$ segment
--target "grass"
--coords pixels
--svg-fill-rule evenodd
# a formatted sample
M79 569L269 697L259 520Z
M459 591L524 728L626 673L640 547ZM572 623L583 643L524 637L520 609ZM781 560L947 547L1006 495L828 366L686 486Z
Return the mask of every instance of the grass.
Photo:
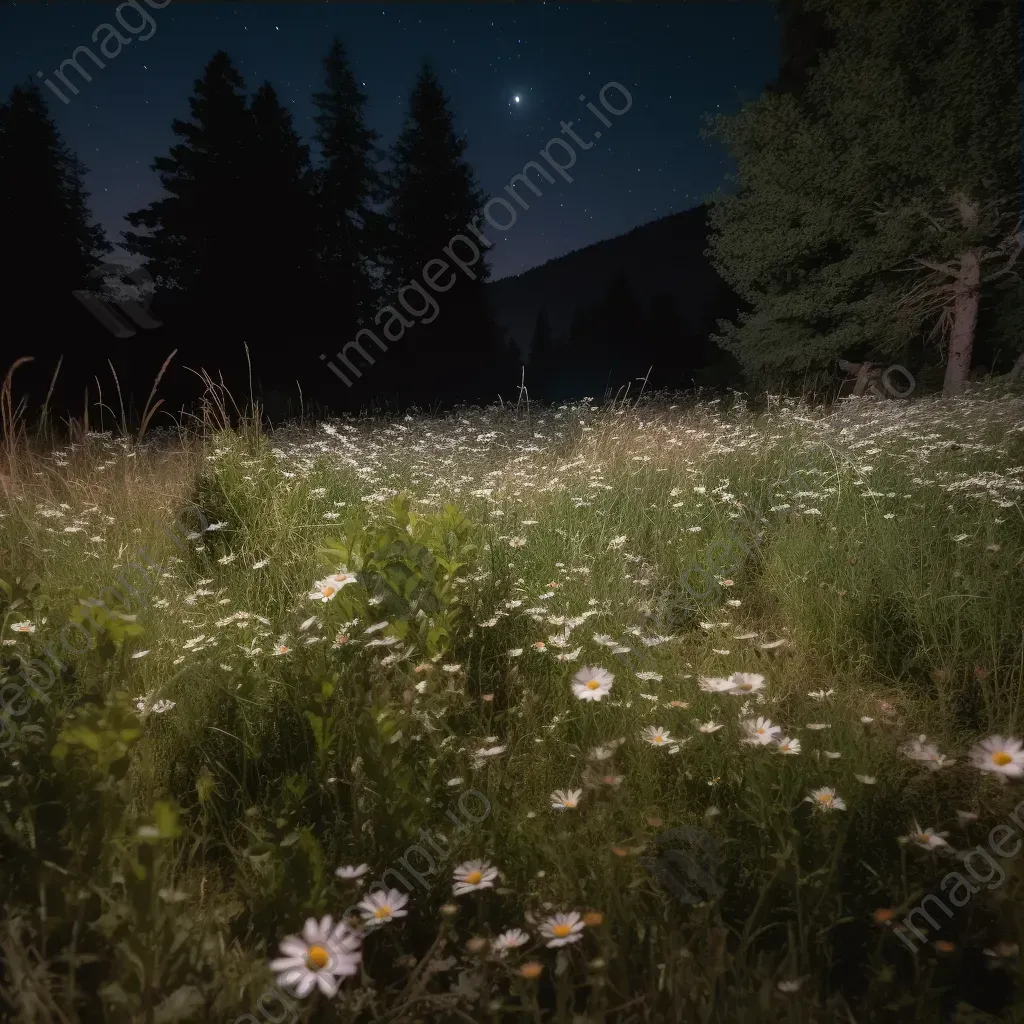
M967 754L986 735L1020 736L1024 648L1024 429L1020 394L981 388L957 403L866 401L818 411L781 398L755 409L742 400L513 410L461 410L446 417L389 417L280 428L150 430L143 439L92 433L62 445L22 436L11 442L1 529L4 692L0 788L3 905L0 1007L15 1021L610 1021L808 1022L996 1019L1016 1011L1023 870L1017 857L985 855L997 825L1012 831L1022 793L1008 776L978 770ZM335 996L285 994L268 968L280 941L325 914L350 917L363 957ZM375 880L408 893L407 915L364 929L357 904ZM745 742L744 720L768 717L801 745L797 755ZM953 872L972 890L964 903L903 920ZM453 897L452 870L475 858L499 868L492 887ZM590 913L575 942L550 948L541 924L557 912ZM612 690L599 703L575 699L572 678L589 665L614 674ZM702 679L760 675L765 685L746 694L707 692ZM343 564L357 579L320 602L313 586ZM528 944L499 954L493 940L510 927L528 932ZM921 733L954 764L907 756ZM818 810L808 793L830 786L846 809ZM948 834L944 847L899 840L929 827ZM583 791L572 809L552 809L554 790ZM345 881L334 868L366 863L370 873ZM641 737L653 725L670 733L661 749Z

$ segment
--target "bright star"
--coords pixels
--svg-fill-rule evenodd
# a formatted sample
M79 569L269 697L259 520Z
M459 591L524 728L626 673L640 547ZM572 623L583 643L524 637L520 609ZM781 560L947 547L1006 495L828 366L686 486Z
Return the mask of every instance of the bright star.
M520 97L521 96L518 95L514 96L514 100L515 104L520 102Z

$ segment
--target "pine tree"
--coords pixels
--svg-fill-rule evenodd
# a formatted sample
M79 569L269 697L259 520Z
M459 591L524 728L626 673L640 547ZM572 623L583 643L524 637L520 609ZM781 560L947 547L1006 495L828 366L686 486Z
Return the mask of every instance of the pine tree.
M380 196L381 180L377 165L379 134L365 125L366 96L360 91L342 42L336 36L324 61L324 90L314 94L316 138L323 160L316 173L319 278L327 303L326 313L332 328L345 343L353 337L360 321L373 315L374 284L371 271L377 260L375 248L382 241L383 225L372 202Z
M252 99L251 109L256 135L251 182L258 184L258 192L249 196L258 232L257 241L261 259L255 262L250 288L251 295L263 296L273 318L265 327L282 331L287 330L289 314L301 320L309 320L313 301L319 292L315 266L316 220L308 146L302 145L294 129L290 113L283 107L270 83L264 83Z
M397 296L402 288L422 280L427 263L445 258L445 249L455 235L466 235L471 222L480 215L485 199L464 156L467 140L456 132L448 101L432 68L423 65L412 93L407 121L391 153L391 167L386 180L389 230L384 252L387 294ZM493 397L494 388L504 383L495 380L495 368L502 358L501 340L483 288L489 273L482 244L479 257L466 272L453 266L439 278L446 282L454 276L454 283L435 299L440 310L430 324L410 320L389 371L399 380L399 391L442 399ZM423 299L410 299L416 309Z
M181 140L153 162L167 196L126 217L133 227L146 229L147 233L125 232L124 248L145 258L147 268L160 290L157 298L176 309L188 324L213 331L230 326L247 326L258 319L249 289L257 254L254 250L260 206L253 176L258 170L252 160L258 149L254 119L248 105L243 79L222 50L209 61L189 100L192 121L173 120L172 131Z
M713 205L711 252L716 268L751 308L734 323L721 324L720 344L737 355L750 377L798 373L829 366L838 356L890 358L926 331L948 354L945 392L959 391L969 368L980 302L992 285L1014 272L1018 237L1019 105L1016 48L1017 13L1009 0L808 0L808 8L824 12L835 42L798 96L768 94L730 118L718 119L715 133L730 145L738 166L738 190Z
M7 103L0 105L0 222L9 260L3 272L4 290L35 315L52 313L56 298L69 299L73 289L97 290L101 283L94 273L104 255L112 250L101 226L91 222L83 179L87 170L64 143L35 84L13 88Z

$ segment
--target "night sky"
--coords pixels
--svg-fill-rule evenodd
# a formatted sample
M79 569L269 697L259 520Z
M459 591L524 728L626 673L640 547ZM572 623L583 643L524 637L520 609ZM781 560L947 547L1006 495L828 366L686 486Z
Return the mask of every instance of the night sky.
M93 213L115 242L126 225L122 216L160 196L159 180L149 164L172 144L171 118L189 118L187 99L206 62L218 48L228 51L251 92L268 79L292 111L297 132L310 144L313 130L310 94L322 86L322 58L334 33L341 36L369 101L367 119L390 146L400 129L420 60L431 59L451 99L457 127L469 137L468 157L484 190L494 196L568 120L585 139L601 127L587 108L607 81L621 82L632 95L633 107L611 124L569 172L576 180L549 186L490 252L494 278L513 274L667 214L692 207L724 182L728 164L722 148L699 137L703 113L735 110L776 76L778 59L778 27L773 3L523 5L201 4L173 0L163 10L146 9L157 26L149 39L136 38L100 70L84 59L92 77L66 105L42 87L61 133L86 166ZM103 22L115 23L115 3L58 3L13 3L0 8L0 92L43 73L47 77L80 45L101 54L92 33ZM124 22L135 27L139 17L126 8Z

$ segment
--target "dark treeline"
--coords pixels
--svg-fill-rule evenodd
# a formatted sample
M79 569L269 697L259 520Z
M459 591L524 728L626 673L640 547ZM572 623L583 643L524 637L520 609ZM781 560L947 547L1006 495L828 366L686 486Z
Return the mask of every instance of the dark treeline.
M917 374L932 364L953 394L976 365L1021 370L1019 67L1015 49L1019 19L1011 0L783 0L780 74L760 98L709 128L730 150L737 173L707 209L675 215L678 247L662 221L554 261L517 278L488 284L487 246L468 237L485 204L442 85L428 64L418 74L401 135L387 147L365 120L366 104L341 43L335 39L323 62L323 87L314 94L316 135L304 142L270 82L250 90L225 52L213 55L188 98L188 118L173 121L174 144L151 164L163 187L162 198L131 214L121 244L141 262L144 278L104 280L110 243L90 216L82 166L63 142L35 85L16 87L0 109L0 219L12 260L3 275L10 354L39 357L17 380L38 407L58 357L64 360L51 406L77 415L90 400L117 407L109 361L130 404L140 405L167 354L179 352L159 391L173 412L203 389L190 368L204 368L247 402L251 386L273 417L298 412L297 399L333 410L482 401L515 395L524 361L531 397L556 399L614 394L646 377L657 388L794 383L833 373L838 359L904 362ZM554 281L575 281L569 298Z

